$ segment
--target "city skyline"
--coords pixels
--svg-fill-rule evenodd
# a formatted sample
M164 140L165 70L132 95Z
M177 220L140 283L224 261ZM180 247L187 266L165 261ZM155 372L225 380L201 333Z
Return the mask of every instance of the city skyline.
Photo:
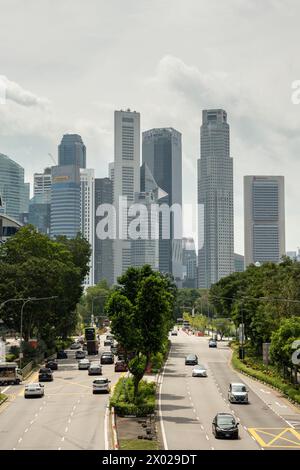
M113 110L127 107L138 110L143 117L142 130L157 127L174 127L183 134L183 203L196 203L196 162L200 152L198 135L201 122L201 110L218 107L225 108L230 118L232 137L231 147L234 160L235 240L235 251L243 252L243 229L242 179L245 174L277 174L285 176L286 186L287 247L291 249L299 244L298 211L297 207L299 162L297 158L299 142L300 107L291 102L292 83L300 77L300 66L292 59L297 56L297 12L300 8L291 2L244 2L229 0L224 6L215 0L205 3L191 0L188 10L178 0L173 1L171 13L167 3L153 1L144 16L145 7L134 0L129 6L119 1L110 4L90 0L83 19L81 14L82 4L76 0L55 5L45 1L41 7L30 1L17 14L12 1L2 7L3 21L1 32L4 40L9 35L5 50L0 53L2 67L1 72L7 79L7 104L0 104L0 151L20 163L25 169L26 177L53 164L47 153L55 154L58 141L65 132L79 133L83 138L89 155L89 166L96 169L96 177L105 177L108 162L113 160ZM41 59L36 45L47 51L47 60ZM195 235L196 228L187 230L186 236ZM41 73L36 73L36 63L41 64ZM47 26L50 20L53 24L51 31ZM226 26L226 41L224 41L224 26ZM14 35L9 34L13 23ZM215 34L210 34L213 23ZM168 25L169 36L164 35ZM255 38L249 33L255 29ZM285 33L278 36L279 29Z

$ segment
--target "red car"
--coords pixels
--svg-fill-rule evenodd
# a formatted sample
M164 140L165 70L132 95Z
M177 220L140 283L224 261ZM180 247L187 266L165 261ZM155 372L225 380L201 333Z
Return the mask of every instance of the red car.
M115 372L127 372L128 370L128 368L124 360L118 360L115 364Z

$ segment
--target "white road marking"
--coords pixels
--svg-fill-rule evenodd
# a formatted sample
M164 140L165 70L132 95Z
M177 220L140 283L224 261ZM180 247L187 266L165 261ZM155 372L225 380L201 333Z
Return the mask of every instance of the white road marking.
M28 428L26 428L24 432L27 433L28 432Z
M70 415L72 418L74 414L73 410Z
M109 414L109 408L107 405L106 407L104 421L104 444L105 450L109 450L109 445L108 432Z
M20 437L18 441L19 444L22 440L22 437Z
M260 391L266 394L270 394L272 392L262 389L260 389Z
M68 427L65 428L65 433L69 432L68 431Z
M65 437L62 437L61 439L62 443L65 439Z
M31 426L34 422L34 421L33 419L30 423Z
M201 423L201 429L204 430L204 427Z
M162 392L163 378L165 373L165 369L167 365L169 357L169 353L168 355L161 375L159 378L160 382L159 388L158 405L158 411L161 427L161 431L163 440L163 444L164 450L168 450L168 446L166 436L163 420L162 412L161 407L161 396Z
M59 447L58 450L61 450L61 447Z
M8 386L2 390L2 393L4 393L8 390L10 390L8 389L12 386Z
M208 442L209 438L209 437L206 433L206 438Z
M276 401L275 404L281 408L287 408L287 406L279 403Z
M211 450L215 450L214 447L211 447Z
M195 407L194 409L193 407L193 412L196 413Z

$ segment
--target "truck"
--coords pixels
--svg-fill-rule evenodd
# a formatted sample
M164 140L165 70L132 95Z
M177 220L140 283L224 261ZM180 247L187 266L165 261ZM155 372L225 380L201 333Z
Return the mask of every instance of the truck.
M96 338L96 328L94 327L86 327L85 330L85 339L87 346L88 355L93 355L98 354L99 344L98 340Z
M23 379L22 372L17 363L13 362L0 362L0 385L4 385L19 384Z

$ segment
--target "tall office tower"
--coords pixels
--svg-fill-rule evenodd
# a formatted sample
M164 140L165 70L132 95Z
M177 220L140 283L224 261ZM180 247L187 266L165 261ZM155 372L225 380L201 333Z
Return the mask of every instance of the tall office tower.
M157 199L155 191L148 192L140 192L135 194L135 203L139 205L139 216L138 214L139 223L138 238L132 240L131 261L132 266L141 267L146 264L150 265L152 269L158 271L159 269L159 215L157 203Z
M182 238L183 252L183 287L190 288L197 288L197 257L195 243L193 238Z
M44 193L38 193L30 200L29 204L28 223L34 225L38 231L38 232L50 235L50 226L51 204L51 191L46 190Z
M164 204L170 208L175 204L182 208L182 156L181 133L172 128L157 128L143 132L143 137L142 154L143 164L147 165L146 177L145 181L151 184L151 174L159 189L164 192L165 197L158 197L160 207ZM179 286L182 279L182 220L181 215L176 217L171 210L169 219L170 233L168 237L165 231L161 212L159 216L159 272L171 273Z
M95 184L94 169L86 169L81 168L80 171L80 231L83 237L89 242L91 249L91 256L89 264L90 270L84 281L84 285L87 287L94 285L94 256L95 216Z
M114 200L113 192L114 182L114 162L110 162L112 163L109 163L109 167L108 176L112 183L112 194Z
M244 176L244 226L245 248L245 267L252 263L261 263L271 261L278 263L285 252L285 214L284 191L284 176Z
M51 203L51 215L50 236L53 237L60 235L64 235L68 238L75 238L77 234L81 231L81 212L80 189L80 170L79 166L73 165L69 165L65 166L56 166L52 167Z
M227 120L227 113L219 108L211 110L203 110L202 115L201 138L201 157L198 162L198 288L208 288L222 278L234 272L234 232L233 209L233 161L230 155L230 130Z
M114 118L114 172L113 181L114 203L116 211L116 238L114 244L114 282L117 283L117 278L131 266L131 242L128 236L128 225L131 221L127 219L128 207L134 203L135 193L140 192L140 113L133 111L128 110L124 111L115 111Z
M110 178L96 178L95 181L95 245L94 268L94 282L96 284L102 280L106 280L109 285L112 285L114 280L113 260L113 240L109 236L104 239L97 231L97 227L101 220L106 219L107 213L105 210L101 216L96 210L102 205L108 204L113 205L113 185ZM106 227L105 226L105 232L110 228Z
M80 135L74 134L65 134L62 139L60 144L58 148L58 165L60 166L75 165L81 168L86 168L86 148L84 144Z
M51 179L52 181L51 172L51 168L45 168L44 172L42 173L34 173L34 185L33 183L34 189L34 197L38 194L42 194L46 192L51 192Z
M24 183L24 169L17 163L4 154L0 154L0 194L2 201L2 207L0 208L0 212L4 213L8 216L18 221L21 221L21 214L28 210L29 196L29 188L28 183Z

